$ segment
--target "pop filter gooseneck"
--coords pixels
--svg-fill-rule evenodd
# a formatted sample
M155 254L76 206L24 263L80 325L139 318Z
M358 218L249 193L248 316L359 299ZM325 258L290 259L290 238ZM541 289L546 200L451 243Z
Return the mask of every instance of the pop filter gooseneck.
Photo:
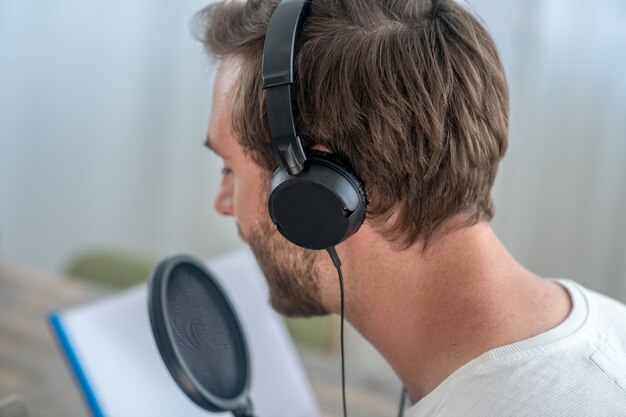
M179 255L162 260L154 270L148 285L148 304L150 321L154 337L161 356L174 380L187 397L203 409L213 412L230 411L237 417L252 417L252 406L249 396L250 374L250 359L244 334L234 309L220 284L201 262L189 256Z

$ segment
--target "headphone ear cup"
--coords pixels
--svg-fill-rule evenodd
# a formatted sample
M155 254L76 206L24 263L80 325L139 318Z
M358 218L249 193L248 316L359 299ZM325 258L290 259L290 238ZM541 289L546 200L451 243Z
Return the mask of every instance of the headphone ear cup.
M268 204L271 219L283 236L296 245L310 249L326 249L336 245L348 238L358 230L364 221L367 207L366 193L362 182L345 163L335 156L320 151L309 151L304 169L300 174L293 176L280 167L273 175L270 184L270 196Z

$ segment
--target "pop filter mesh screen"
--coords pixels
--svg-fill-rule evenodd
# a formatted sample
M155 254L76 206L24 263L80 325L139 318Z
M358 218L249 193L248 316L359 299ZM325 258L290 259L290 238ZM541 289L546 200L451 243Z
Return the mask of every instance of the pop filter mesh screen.
M204 389L214 395L224 399L230 399L240 394L246 385L247 365L244 341L230 305L212 279L194 265L183 264L174 268L168 281L167 296L167 319L173 332L173 343L177 348L189 371Z

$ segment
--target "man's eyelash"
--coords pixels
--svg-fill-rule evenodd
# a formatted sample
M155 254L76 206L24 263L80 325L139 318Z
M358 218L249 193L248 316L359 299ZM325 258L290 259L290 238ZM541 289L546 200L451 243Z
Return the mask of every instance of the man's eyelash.
M222 175L229 175L233 173L232 169L228 167L223 167L221 171Z

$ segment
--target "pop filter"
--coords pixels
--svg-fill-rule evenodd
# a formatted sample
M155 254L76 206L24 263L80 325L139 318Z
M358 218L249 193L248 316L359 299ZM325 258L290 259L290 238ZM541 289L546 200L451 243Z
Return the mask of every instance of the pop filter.
M149 282L148 299L149 316L154 337L160 354L170 373L180 388L191 400L204 409L213 412L229 411L238 417L252 417L252 407L249 396L250 374L250 359L244 334L234 309L220 284L202 263L189 256L179 255L164 259L156 267Z

